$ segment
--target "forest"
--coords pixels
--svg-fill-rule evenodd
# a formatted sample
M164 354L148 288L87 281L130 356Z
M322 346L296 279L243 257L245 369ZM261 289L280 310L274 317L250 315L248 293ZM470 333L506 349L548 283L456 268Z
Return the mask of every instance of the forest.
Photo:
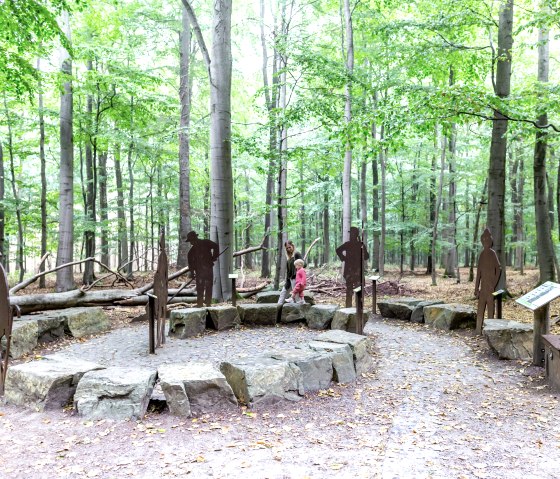
M526 265L538 266L540 282L558 278L557 243L560 232L560 9L559 0L338 0L181 0L0 0L0 252L12 284L49 267L94 258L78 265L83 284L92 284L101 263L128 276L156 268L160 230L165 230L170 261L175 268L187 267L187 233L192 230L219 243L223 256L216 268L214 295L220 301L232 294L228 274L241 267L278 282L284 275L283 244L289 237L303 253L319 237L307 260L314 266L336 262L335 248L348 238L349 227L358 226L370 254L368 268L381 274L388 268L431 274L435 284L437 268L447 277L456 277L459 268L470 268L470 280L481 247L480 234L488 226L501 264L522 271ZM76 287L72 267L57 270L56 291L68 291ZM234 258L233 253L263 243L263 250ZM508 284L504 267L501 285Z

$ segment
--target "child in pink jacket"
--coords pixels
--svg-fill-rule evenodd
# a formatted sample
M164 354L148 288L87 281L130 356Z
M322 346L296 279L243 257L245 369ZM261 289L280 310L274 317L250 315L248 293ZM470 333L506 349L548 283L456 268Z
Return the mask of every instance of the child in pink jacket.
M296 259L294 263L296 270L296 284L292 292L292 302L299 304L305 304L304 297L304 290L306 286L306 272L304 268L304 261L301 259Z

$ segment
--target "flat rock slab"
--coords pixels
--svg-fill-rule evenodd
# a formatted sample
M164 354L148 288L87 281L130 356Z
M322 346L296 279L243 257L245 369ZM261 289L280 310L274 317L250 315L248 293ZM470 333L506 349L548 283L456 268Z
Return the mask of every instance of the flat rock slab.
M73 358L67 358L61 355L51 355L38 360L13 366L8 369L5 391L5 400L9 403L21 406L30 407L38 410L59 409L66 405L72 400L78 384L83 375L91 371L102 369L98 364Z
M231 362L221 362L220 369L225 376L239 402L252 407L262 404L271 404L284 400L295 401L300 400L304 393L303 378L302 371L296 366L286 361L276 360L267 356L259 356Z
M415 306L410 318L410 321L416 323L425 323L424 312L424 307L429 306L436 305L445 303L443 301L435 300L428 300L426 301L422 301Z
M336 343L321 341L311 341L308 346L313 350L328 354L331 358L333 369L333 380L339 383L349 383L356 380L356 372L354 362L352 348L347 344Z
M515 321L500 319L485 319L484 323L483 334L486 338L489 345L498 355L502 359L513 359L530 360L532 357L533 343L533 325L522 323Z
M144 368L126 368L112 367L102 370L89 372L84 375L78 384L74 397L74 403L79 415L89 419L112 419L116 420L135 419L141 419L146 412L156 378L156 370Z
M158 369L159 380L171 414L178 416L198 416L212 412L222 411L237 405L237 401L233 392L225 377L212 363L202 362L189 362L187 363L161 365Z
M390 299L379 301L377 301L377 305L382 316L386 318L394 318L406 320L410 320L411 315L417 304L423 301L421 299L402 297L403 298Z
M38 321L31 319L26 319L22 320L14 320L12 330L12 334L10 346L10 356L15 359L20 358L25 355L30 353L38 344L39 330ZM2 338L2 349L5 350L6 346L6 342L5 338Z
M263 326L276 324L279 312L279 306L276 304L240 304L237 306L242 324L259 325Z
M336 310L333 316L331 324L331 329L336 330L350 331L354 332L356 329L356 308L342 308Z
M311 306L306 314L307 326L311 329L322 330L329 329L335 313L339 308L339 306L334 304L322 304Z
M349 345L352 350L355 368L358 375L369 371L373 368L374 364L373 360L368 350L370 339L364 336L344 331L336 330L332 330L320 334L317 339L319 341L344 344Z
M260 292L256 294L256 303L261 304L273 304L271 303L277 304L280 296L280 291L263 291L265 292Z
M473 307L456 303L434 305L424 307L424 313L425 323L433 328L447 330L475 328L476 324L476 312Z
M52 316L58 314L65 318L67 328L73 337L79 338L107 331L110 329L110 321L107 315L101 307L79 307L56 311L50 311L47 315Z
M182 309L172 310L170 314L168 335L174 337L182 339L193 337L202 334L205 330L206 326L207 312L206 308L186 308Z
M207 324L208 325L219 331L229 329L238 326L240 323L240 319L237 307L229 305L223 306L206 307L208 313Z
M328 354L311 349L298 349L295 348L277 351L269 355L274 359L288 362L298 367L302 372L304 392L310 392L328 388L333 378L333 372L332 357Z
M282 306L281 312L279 320L283 324L290 323L301 321L305 321L307 313L310 310L311 306L310 304L301 304L287 303Z

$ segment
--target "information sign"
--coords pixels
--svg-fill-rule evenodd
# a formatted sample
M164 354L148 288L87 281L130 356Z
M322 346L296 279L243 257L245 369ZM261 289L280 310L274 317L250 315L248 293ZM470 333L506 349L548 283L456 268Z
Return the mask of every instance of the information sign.
M560 296L560 284L548 281L519 298L515 300L520 304L533 311L534 311L544 306Z

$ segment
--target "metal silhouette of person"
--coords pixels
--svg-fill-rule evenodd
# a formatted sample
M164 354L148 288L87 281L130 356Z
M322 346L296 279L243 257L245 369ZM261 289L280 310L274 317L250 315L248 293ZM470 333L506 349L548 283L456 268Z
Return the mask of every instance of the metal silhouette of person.
M475 297L478 298L477 315L476 330L477 334L481 334L484 320L485 309L488 314L488 318L494 318L494 298L493 294L500 278L501 272L501 266L496 252L492 249L493 243L493 239L489 229L487 227L481 235L481 241L483 248L478 261L476 278L475 283Z
M349 240L336 248L336 253L340 260L344 263L343 274L346 284L346 307L352 307L353 290L362 284L364 268L364 262L369 259L369 255L364 244L359 238L359 229L356 227L350 227Z
M197 306L202 307L203 305L210 306L212 298L213 274L213 266L219 255L218 244L208 239L199 239L196 232L192 231L187 234L186 240L192 245L188 253L188 263L191 273L195 278L197 297Z

